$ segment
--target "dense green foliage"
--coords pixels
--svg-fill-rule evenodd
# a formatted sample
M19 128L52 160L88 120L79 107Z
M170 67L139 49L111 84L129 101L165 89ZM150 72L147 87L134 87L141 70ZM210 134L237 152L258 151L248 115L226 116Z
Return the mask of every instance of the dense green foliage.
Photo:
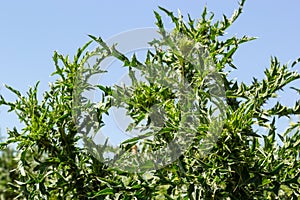
M11 183L18 178L17 165L18 164L16 160L15 159L15 152L9 148L7 148L1 152L0 163L0 199L2 200L7 199L11 199L17 195L16 191L13 190L10 186Z
M90 52L86 51L90 43L79 49L73 60L55 52L53 59L57 70L52 74L59 77L51 84L49 90L44 93L41 100L37 99L38 83L24 95L17 90L7 86L16 96L17 100L13 102L6 101L4 97L0 96L0 105L8 106L10 112L14 111L25 126L22 130L13 129L8 131L8 139L1 144L3 152L0 156L0 199L10 199L17 196L18 199L168 199L299 199L300 191L300 165L299 158L300 142L299 121L291 124L284 133L279 133L276 128L278 118L300 116L300 103L299 98L294 107L288 107L278 103L270 108L264 107L270 99L274 99L279 91L285 89L287 85L300 78L300 74L293 70L297 60L291 66L280 64L276 58L271 59L270 67L265 70L265 77L261 80L254 79L250 85L228 79L229 68L236 68L232 58L240 44L255 39L245 36L241 38L232 37L227 39L222 36L242 12L243 0L238 10L228 19L225 15L222 21L213 21L213 15L204 10L200 20L194 20L189 16L186 24L180 16L176 16L171 12L161 8L173 21L175 27L170 35L166 32L160 15L155 12L161 39L151 42L155 50L147 53L145 62L138 61L136 57L128 58L117 50L117 46L109 47L99 38L91 36L94 42L99 44L98 48ZM226 118L220 136L208 154L203 155L199 146L199 141L207 133L209 121L206 116L211 111L200 106L203 115L195 137L189 149L173 163L161 169L143 174L125 172L111 168L89 153L86 148L77 144L84 133L83 127L78 127L73 115L74 93L74 86L78 78L78 71L86 77L100 70L99 65L95 65L93 70L87 70L84 65L89 58L97 54L103 59L111 55L123 62L126 68L144 70L143 66L157 66L158 63L182 74L188 83L194 86L200 105L205 104L211 97L201 85L205 73L198 72L192 62L184 57L191 49L189 41L200 44L207 52L224 84L226 95ZM158 85L150 86L138 84L133 87L133 98L123 100L136 123L146 118L147 108L155 102L160 103L167 108L168 122L162 130L164 134L157 134L144 150L154 149L167 143L169 138L175 137L178 120L178 108L167 100L173 98L171 92ZM115 88L98 86L104 93L100 107L93 111L99 123L96 129L106 126L101 119L110 108L110 97ZM266 135L254 130L254 125L269 129ZM7 149L7 144L16 144L16 152ZM161 46L168 46L166 51L161 51ZM128 145L133 146L137 141L132 140ZM283 144L278 145L277 135ZM131 149L124 145L125 150ZM294 88L298 93L300 88ZM101 145L94 148L101 149ZM184 39L178 39L178 35Z

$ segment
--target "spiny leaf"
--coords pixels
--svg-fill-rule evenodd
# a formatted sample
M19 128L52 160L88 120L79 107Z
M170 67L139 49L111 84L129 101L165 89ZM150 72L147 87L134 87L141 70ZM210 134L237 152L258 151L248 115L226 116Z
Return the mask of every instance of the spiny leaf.
M20 98L21 97L21 93L17 90L11 87L12 86L5 85L5 87L14 93Z
M77 53L75 57L74 58L74 63L77 63L79 59L82 54L86 49L93 41L90 41L88 42L82 47L77 50Z
M109 52L109 55L111 53L110 49L107 44L103 41L101 37L98 37L98 38L94 36L90 35L87 35L99 44L108 52Z
M299 58L293 62L291 66L292 67L293 67L300 62L300 58Z

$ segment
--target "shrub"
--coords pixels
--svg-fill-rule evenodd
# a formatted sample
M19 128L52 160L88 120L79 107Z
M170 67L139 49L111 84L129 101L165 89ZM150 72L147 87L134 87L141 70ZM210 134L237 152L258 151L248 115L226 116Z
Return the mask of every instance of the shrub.
M232 37L227 39L222 37L225 32L240 15L245 1L243 0L238 9L230 18L224 16L222 21L213 22L213 17L205 8L199 20L193 20L189 15L188 22L184 22L181 15L177 16L165 9L159 8L170 17L174 24L174 28L170 34L166 32L160 15L155 11L156 23L162 38L151 42L155 50L148 51L145 62L138 61L136 56L129 58L118 51L116 46L108 47L101 38L91 36L93 42L99 43L99 47L90 52L86 50L91 42L80 48L72 61L68 57L55 52L53 58L56 70L52 75L58 76L57 80L51 84L49 90L44 93L41 102L37 99L38 83L24 95L10 86L5 86L17 96L17 100L13 102L6 101L1 95L0 104L8 106L10 112L14 111L25 126L21 131L15 128L7 132L9 138L0 145L4 150L8 144L16 144L17 157L13 160L7 159L6 155L13 156L9 150L2 153L0 170L5 171L1 177L12 183L1 184L0 191L10 191L2 194L3 198L9 199L18 194L18 199L184 199L299 199L300 183L300 170L299 153L300 145L299 122L292 123L283 133L279 133L276 127L278 118L299 116L300 110L299 98L294 107L283 106L280 102L270 108L265 106L269 100L275 98L278 91L285 89L287 85L300 78L300 74L292 70L299 60L289 65L282 65L275 57L271 59L270 67L265 70L265 78L261 80L254 79L250 85L229 79L227 68L236 68L232 59L240 44L253 40L255 38L245 36L241 38ZM185 82L192 86L200 113L200 123L187 151L172 163L162 168L144 173L131 173L111 168L103 159L103 145L96 144L84 137L90 128L98 130L104 126L103 117L111 108L114 92L125 93L123 89L100 85L96 87L104 93L99 108L88 102L79 109L91 109L88 118L74 119L74 102L78 101L82 103L83 99L74 99L74 95L80 97L83 90L90 87L85 80L96 73L102 72L98 64L91 68L86 68L85 62L95 54L104 59L110 55L123 62L134 80L133 70L137 69L145 73L149 73L149 66L164 67L173 72L178 73ZM149 120L147 113L151 106L158 103L166 108L167 116L166 122L160 132L152 132L153 139L148 142L141 151L150 151L165 145L176 136L179 125L178 119L182 118L178 109L181 105L176 104L173 92L155 82L153 85L133 84L130 98L116 99L115 105L125 104L128 112L134 120L133 129L142 119ZM199 142L209 134L209 126L211 122L208 118L211 111L207 103L213 98L203 81L208 74L195 67L195 62L185 56L198 53L197 65L206 62L204 55L215 65L215 73L220 77L225 90L223 102L227 105L224 111L226 117L219 136L208 153L204 154ZM123 152L130 151L130 147L137 144L139 138L134 138L122 144ZM88 120L92 117L98 124L85 123L86 127L79 127L75 120ZM269 134L265 135L254 129L254 125L268 129ZM82 137L88 145L83 147L78 144ZM193 51L194 44L200 44L199 51ZM96 154L91 154L91 149L97 149ZM277 135L283 144L278 145ZM13 174L7 174L11 169L15 170ZM78 80L78 72L82 78ZM294 88L298 93L300 88ZM259 142L260 137L264 142Z

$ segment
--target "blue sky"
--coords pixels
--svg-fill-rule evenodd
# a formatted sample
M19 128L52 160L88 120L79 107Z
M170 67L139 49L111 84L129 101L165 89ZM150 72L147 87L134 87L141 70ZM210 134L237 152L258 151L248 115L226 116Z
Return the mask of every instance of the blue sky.
M24 92L38 80L42 81L40 85L42 90L46 89L51 78L49 76L54 70L52 59L53 53L56 49L59 53L73 55L77 49L89 40L87 33L107 39L121 32L137 28L154 27L155 19L153 13L159 5L175 12L180 9L184 15L189 12L194 19L200 16L204 5L216 14L216 19L220 19L222 14L230 15L238 6L238 1L234 0L221 1L217 0L186 1L172 0L145 1L137 0L119 1L115 0L107 1L92 0L82 1L59 0L45 1L30 0L26 1L1 1L0 10L0 70L0 82L10 85ZM269 66L270 56L276 56L284 63L300 57L300 11L300 1L294 0L267 0L255 1L247 0L243 13L237 21L228 31L229 36L234 35L241 36L246 35L255 36L259 38L247 44L242 45L235 57L235 63L239 68L232 73L232 77L237 77L240 81L249 82L255 77L263 78L263 69ZM6 127L11 127L16 122L14 116L5 114L5 109L0 108L0 127L4 133ZM13 97L1 86L0 93L9 98ZM170 28L170 19L164 18L166 26ZM288 96L287 102L294 99Z

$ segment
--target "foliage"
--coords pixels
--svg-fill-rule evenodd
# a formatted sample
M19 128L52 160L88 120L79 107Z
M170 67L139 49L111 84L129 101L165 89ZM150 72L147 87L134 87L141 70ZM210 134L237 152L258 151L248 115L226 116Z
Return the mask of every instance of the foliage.
M293 70L297 60L291 66L280 64L276 58L272 58L270 66L265 72L265 78L261 80L254 79L250 85L228 79L228 68L237 68L233 63L233 55L241 44L255 39L247 36L240 38L233 37L224 39L224 33L240 15L245 1L243 0L238 10L228 19L225 15L222 21L214 22L213 15L204 10L199 20L194 20L189 16L186 24L180 14L177 18L172 12L159 8L170 17L175 26L171 34L166 32L160 14L155 13L161 39L152 41L155 52L148 51L145 62L138 61L136 57L128 58L116 49L116 46L108 47L101 38L91 37L100 47L90 52L86 50L91 42L80 48L72 61L68 57L55 52L53 58L56 69L52 75L58 76L57 80L50 85L50 89L44 93L40 101L37 96L38 83L24 95L10 86L5 86L18 97L14 102L7 102L4 97L0 96L0 105L9 106L9 112L15 112L25 127L21 130L14 129L7 131L8 139L0 145L4 150L8 144L16 144L18 155L12 160L12 151L6 150L1 155L1 178L0 191L5 190L1 195L8 199L17 194L17 199L192 199L299 199L300 192L300 168L299 155L300 145L299 122L295 122L282 133L278 132L276 126L278 118L300 116L300 103L299 98L294 107L283 106L280 102L270 108L265 106L268 101L275 98L277 93L291 83L299 79L300 74ZM203 114L196 135L189 149L173 163L163 168L142 174L125 172L109 168L105 163L96 158L102 154L91 155L86 147L79 147L78 142L90 127L78 127L73 114L74 102L83 100L74 98L74 91L79 92L74 87L79 85L85 89L89 87L84 80L80 85L75 81L88 79L92 75L101 71L98 63L88 70L85 66L86 61L95 54L100 57L99 62L111 55L120 60L129 70L138 69L148 73L143 66L167 66L169 70L178 72L189 84L194 85L196 95L199 99L199 104L204 104L211 97L204 87L200 87L203 77L190 60L185 59L187 53L191 52L190 42L197 43L207 51L224 83L226 95L226 118L220 137L208 154L203 155L198 143L207 132L208 121L206 115L210 110L200 107ZM154 149L167 143L171 138L176 136L175 130L178 126L178 108L174 104L172 92L158 85L149 86L136 83L132 91L132 98L122 100L135 122L134 126L147 117L149 107L157 102L168 108L168 122L163 129L165 134L157 134L144 150ZM94 107L87 103L87 108L92 108L90 117L96 118L99 123L93 128L100 129L105 125L101 118L110 110L112 91L125 92L121 89L99 85L98 89L104 92L100 107ZM123 146L127 152L138 140L133 139ZM268 129L267 136L255 130L254 125ZM163 45L168 47L166 51L160 50ZM282 145L277 143L276 136L280 138ZM104 148L94 144L93 148ZM78 72L83 76L78 79ZM294 88L298 93L300 88ZM3 180L10 182L3 184ZM259 142L261 137L264 142Z
M12 148L8 148L4 150L3 150L0 155L0 199L3 200L7 199L11 199L17 196L17 193L10 186L10 185L13 180L17 180L18 176L18 174L16 171L18 164L16 160L15 159L16 156L14 150L10 149Z

